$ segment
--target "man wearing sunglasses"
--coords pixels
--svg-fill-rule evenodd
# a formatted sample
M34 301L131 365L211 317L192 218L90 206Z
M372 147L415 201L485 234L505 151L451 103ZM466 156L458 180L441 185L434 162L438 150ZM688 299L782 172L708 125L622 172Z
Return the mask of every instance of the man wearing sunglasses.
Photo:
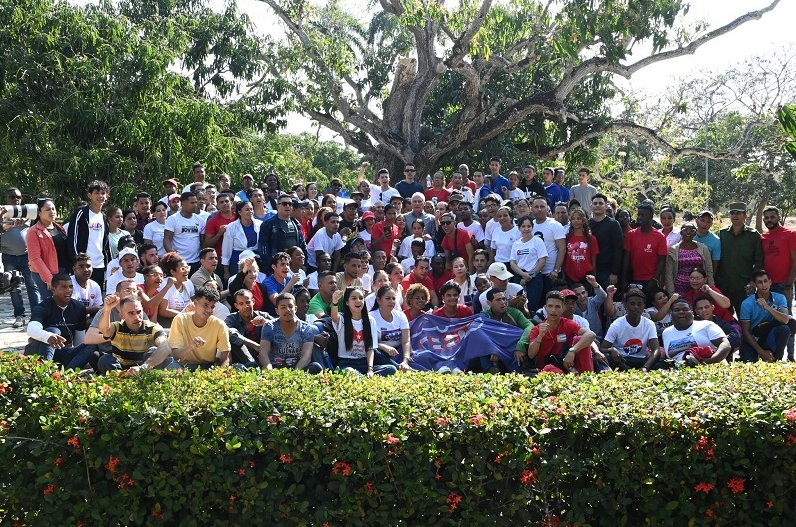
M286 251L289 247L296 246L307 252L306 243L299 222L292 216L293 206L293 200L288 194L282 194L277 201L277 213L262 223L259 233L258 247L263 269L271 269L271 255Z
M425 188L415 180L416 172L415 165L411 163L406 163L403 172L404 179L397 183L395 187L403 198L411 198L416 193L423 193Z

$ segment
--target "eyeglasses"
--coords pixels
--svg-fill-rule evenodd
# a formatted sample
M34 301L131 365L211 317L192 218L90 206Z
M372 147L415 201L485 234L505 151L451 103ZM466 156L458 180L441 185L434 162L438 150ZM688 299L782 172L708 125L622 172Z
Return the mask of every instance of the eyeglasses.
M441 220L440 225L450 225L454 222L450 221L442 221Z
M417 171L414 169L405 169L404 172L411 172L413 173Z
M293 206L292 202L281 202L278 204L284 206L288 206L292 207Z

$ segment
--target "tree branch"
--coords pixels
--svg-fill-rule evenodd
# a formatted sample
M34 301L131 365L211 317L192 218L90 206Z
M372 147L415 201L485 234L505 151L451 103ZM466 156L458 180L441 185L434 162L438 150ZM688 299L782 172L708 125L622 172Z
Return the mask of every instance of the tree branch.
M617 74L627 78L639 70L655 63L695 53L699 47L731 31L748 22L759 19L766 13L771 11L779 4L780 0L773 0L769 5L759 10L749 12L720 27L713 30L700 37L683 47L651 55L632 64L626 65L609 63L606 58L600 57L589 59L567 72L555 91L556 100L564 100L579 84L586 77L601 72L608 72Z

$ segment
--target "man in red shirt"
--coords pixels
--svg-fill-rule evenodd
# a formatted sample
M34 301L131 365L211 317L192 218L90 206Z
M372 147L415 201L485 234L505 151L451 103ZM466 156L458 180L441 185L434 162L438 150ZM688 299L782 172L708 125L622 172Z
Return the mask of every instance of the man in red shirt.
M222 245L224 234L228 225L237 219L232 207L234 197L233 193L221 192L216 196L216 205L218 212L209 217L206 223L205 230L205 234L204 247L215 248L218 255L222 254Z
M456 227L454 216L452 213L445 213L440 218L440 225L445 234L441 243L445 256L446 267L451 270L452 262L456 257L463 257L470 273L474 272L474 268L472 264L472 257L475 249L473 243L473 237L471 233L464 229Z
M403 291L408 291L409 287L417 283L423 284L427 288L431 295L431 304L436 308L439 304L439 300L434 287L433 281L429 275L430 267L429 258L422 256L415 259L415 265L410 274L405 277L401 283Z
M551 291L546 296L545 309L549 318L531 330L528 351L528 357L536 362L536 366L542 371L553 373L575 372L580 373L594 371L591 349L590 347L595 338L595 333L581 327L574 321L563 317L565 300L560 291ZM578 341L574 342L579 335Z
M371 251L382 250L387 255L395 255L394 249L401 243L401 234L400 229L396 223L398 212L391 204L384 207L384 220L375 224L371 233Z
M792 314L792 306L794 295L793 285L796 278L796 232L781 225L781 214L778 208L774 206L767 206L763 212L763 222L768 230L761 235L761 240L764 258L764 268L772 281L771 290L783 294L787 302L788 314ZM794 355L793 336L788 340L787 352L788 360L793 361Z
M476 184L473 180L469 179L469 166L466 164L460 164L456 172L463 176L463 182L464 186L470 189L474 196L476 192ZM447 186L448 190L453 190L453 180Z
M441 201L447 202L451 192L445 188L445 178L443 173L438 171L432 176L432 187L426 190L425 193L426 200L435 204Z
M473 315L472 309L468 306L463 304L459 304L458 300L461 294L461 287L456 283L452 281L448 281L440 288L440 294L442 297L442 306L432 312L433 315L448 318L462 318Z
M648 201L644 201L638 207L637 217L638 227L628 232L624 239L624 269L625 283L636 283L646 286L651 280L656 280L659 286L663 283L663 274L668 250L665 236L654 228L652 224L654 205Z

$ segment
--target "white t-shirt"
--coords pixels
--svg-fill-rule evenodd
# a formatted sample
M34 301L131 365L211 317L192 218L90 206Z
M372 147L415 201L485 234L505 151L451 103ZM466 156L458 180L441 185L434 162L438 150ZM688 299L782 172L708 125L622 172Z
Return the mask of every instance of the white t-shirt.
M480 223L477 221L473 221L470 226L465 226L463 222L459 222L457 225L457 228L463 229L468 231L478 242L483 242L485 237L484 230Z
M505 293L507 301L509 301L517 296L524 294L524 288L519 284L509 282L506 289ZM489 309L489 305L487 299L487 294L491 287L479 295L479 301L481 305L483 310Z
M401 331L404 329L409 329L409 323L407 318L404 313L396 309L392 311L392 322L386 322L378 309L374 311L370 312L373 318L376 322L376 326L378 329L378 341L395 348L399 351L399 357L395 357L400 362L403 352L401 346Z
M547 257L547 251L544 243L538 236L532 236L528 242L519 239L512 244L510 260L516 261L518 266L523 270L527 272L531 272L541 258Z
M187 281L183 283L182 292L178 291L173 285L165 294L164 298L168 303L169 308L180 312L190 303L191 299L195 292L195 288L192 282Z
M199 261L199 254L201 246L201 236L205 231L205 219L194 213L190 218L186 218L180 213L169 216L166 221L165 230L174 232L172 244L175 251L188 263L195 263Z
M499 229L500 227L499 223L493 219L489 219L486 224L484 228L485 240L485 245L487 248L491 247L492 234L495 229Z
M340 233L335 233L330 237L327 232L326 228L322 228L315 233L307 246L307 264L316 268L316 251L322 251L330 255L344 247Z
M308 275L307 278L307 289L312 290L317 290L319 289L317 281L318 279L318 273L319 272L315 271L314 272Z
M472 301L474 296L478 294L478 290L475 286L474 281L469 275L468 278L464 284L459 284L456 282L461 287L461 292L457 303L467 305L468 307L472 305Z
M415 265L415 259L412 257L401 260L400 264L403 270L404 276L407 276L413 269Z
M86 253L91 257L93 268L104 268L105 266L103 251L103 240L105 228L104 225L104 212L95 213L89 209L88 212L88 239Z
M74 275L71 278L73 288L73 292L71 298L80 301L86 308L95 307L101 307L103 303L103 298L101 288L95 281L88 279L85 289L80 286Z
M389 204L391 198L396 195L400 196L400 192L393 187L388 187L388 189L383 191L381 190L381 186L372 184L370 184L371 193L370 194L372 200L385 202L385 204Z
M533 228L534 235L540 234L547 250L548 258L544 267L541 272L546 275L554 270L558 254L558 250L555 241L565 239L566 235L566 230L560 223L548 217L545 222L540 224L534 221Z
M106 294L115 294L118 283L122 281L127 279L131 279L135 281L136 286L144 283L144 276L140 273L136 273L133 278L128 278L124 276L122 270L117 271L106 278Z
M359 231L357 237L363 240L365 244L366 248L370 249L371 245L372 236L369 232L363 229Z
M519 229L514 225L510 230L506 231L499 227L492 232L492 237L491 248L495 249L495 261L498 262L508 263L511 259L513 245L521 236Z
M338 321L333 326L338 336L338 357L352 359L363 359L366 357L366 344L364 341L364 333L362 320L351 320L353 332L352 345L352 349L346 349L345 338L345 331L344 316L339 316ZM370 323L372 336L372 340L367 346L370 349L376 349L378 345L378 330L374 316L368 315Z
M509 198L512 202L516 202L520 200L521 199L525 199L525 193L521 190L517 188L508 191Z
M365 298L366 311L370 312L374 308L376 301L376 292L374 292L370 294ZM400 310L400 309L403 304L403 299L402 290L399 289L396 293L396 311Z
M657 333L660 334L667 328L672 325L671 312L670 310L664 317L665 318L653 323L655 324ZM651 319L651 315L658 313L658 309L654 307L649 307L644 311L644 316Z
M726 336L719 326L711 321L694 320L692 326L684 330L679 330L675 327L671 326L662 333L663 346L666 358L673 358L677 362L681 362L683 358L684 353L692 347L699 346L709 346L715 351L716 347L712 345L712 340L720 339Z
M230 310L223 302L220 301L216 303L213 311L213 315L223 321L225 320L227 316L231 313Z
M147 240L151 240L153 244L157 247L158 255L161 258L166 252L163 246L163 240L165 229L165 224L160 224L157 220L149 222L145 225L143 233L143 238Z
M412 257L411 245L414 240L422 240L425 244L425 249L423 255L431 258L437 253L433 241L422 238L416 238L413 236L409 236L404 238L399 249L398 257L403 258L408 258Z
M468 187L464 186L462 188L457 190L451 187L447 189L451 191L451 193L456 192L461 194L464 202L471 204L475 203L474 202L474 197L471 190Z
M649 319L641 317L638 326L632 326L625 316L614 321L610 326L603 340L612 343L615 348L619 351L621 356L641 359L647 357L647 344L650 339L657 339L657 332L654 323Z

